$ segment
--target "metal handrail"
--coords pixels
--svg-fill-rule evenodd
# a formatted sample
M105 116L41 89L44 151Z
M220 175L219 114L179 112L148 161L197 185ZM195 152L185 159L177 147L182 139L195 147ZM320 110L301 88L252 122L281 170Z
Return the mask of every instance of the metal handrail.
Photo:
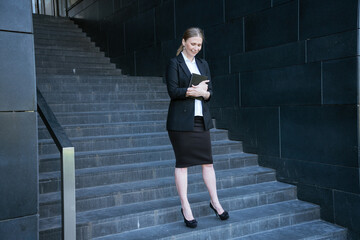
M61 154L61 170L62 192L62 235L64 240L72 240L76 239L76 210L75 187L75 153L74 148L72 144L61 125L58 122L54 114L48 105L44 98L39 89L37 89L37 100L38 112L42 119Z

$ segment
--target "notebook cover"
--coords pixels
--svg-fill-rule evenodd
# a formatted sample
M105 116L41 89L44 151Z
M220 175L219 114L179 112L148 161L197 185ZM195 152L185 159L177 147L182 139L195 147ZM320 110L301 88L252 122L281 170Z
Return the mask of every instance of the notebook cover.
M208 80L208 77L206 76L193 73L191 77L191 80L189 86L190 88L193 85L197 86L195 85L197 85L201 82L205 80Z

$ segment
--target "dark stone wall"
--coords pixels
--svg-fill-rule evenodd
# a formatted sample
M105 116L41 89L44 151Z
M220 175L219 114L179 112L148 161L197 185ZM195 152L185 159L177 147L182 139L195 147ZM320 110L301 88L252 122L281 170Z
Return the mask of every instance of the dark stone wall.
M36 91L34 46L33 35L31 1L27 0L14 1L10 0L1 0L0 5L0 125L0 221L0 239L38 239L38 166L37 145L38 141L37 132Z
M244 151L258 154L261 165L276 169L278 180L298 185L298 198L321 205L322 219L350 228L349 239L359 239L360 220L359 131L358 97L359 93L358 0L341 1L337 0L168 0L101 0L84 0L70 10L70 14L125 73L133 75L153 75L162 76L167 60L174 56L184 30L192 25L205 29L206 41L200 55L207 59L212 71L214 91L212 102L212 112L217 121L217 127L228 129L231 139L244 141Z

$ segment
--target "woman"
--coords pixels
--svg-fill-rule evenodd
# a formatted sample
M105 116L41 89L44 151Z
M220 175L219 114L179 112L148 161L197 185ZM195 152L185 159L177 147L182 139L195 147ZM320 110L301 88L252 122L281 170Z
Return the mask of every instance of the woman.
M209 129L213 127L209 109L209 103L212 93L212 87L208 63L204 59L194 58L201 49L204 39L204 35L201 29L197 28L188 28L183 35L182 43L177 52L177 56L170 61L167 67L166 76L167 89L171 100L168 113L167 122L167 130L176 156L175 179L177 189L181 202L181 212L187 227L194 228L197 226L197 222L193 216L187 196L187 168L196 165L202 165L203 178L210 195L210 207L221 220L225 220L229 218L228 214L222 207L217 196L215 172L213 166L210 135ZM207 76L209 80L203 81L196 86L189 86L192 73L200 74Z

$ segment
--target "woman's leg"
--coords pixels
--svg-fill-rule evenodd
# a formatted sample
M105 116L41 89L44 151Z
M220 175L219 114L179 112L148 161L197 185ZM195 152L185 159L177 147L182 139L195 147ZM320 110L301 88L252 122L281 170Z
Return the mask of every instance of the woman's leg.
M217 210L218 214L222 214L224 211L219 201L217 193L216 182L216 178L214 169L213 164L205 164L203 165L202 166L203 178L209 192L211 200L211 203L216 210Z
M190 221L194 219L189 202L188 203L187 193L188 179L187 172L187 168L175 168L175 181L177 189L179 195L184 216L185 216L186 220Z

